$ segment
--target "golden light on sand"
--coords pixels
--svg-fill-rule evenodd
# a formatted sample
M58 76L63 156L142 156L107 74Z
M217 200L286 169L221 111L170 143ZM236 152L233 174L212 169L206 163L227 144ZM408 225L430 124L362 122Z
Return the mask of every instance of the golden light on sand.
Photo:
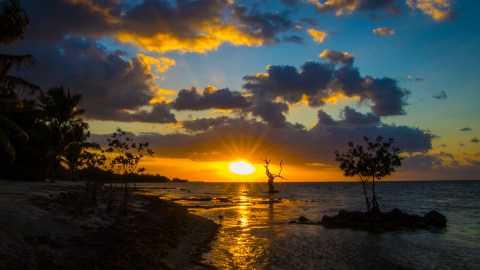
M229 163L228 167L230 171L230 172L241 175L247 175L252 173L255 172L255 168L250 164L244 161L236 161L238 162L233 162Z

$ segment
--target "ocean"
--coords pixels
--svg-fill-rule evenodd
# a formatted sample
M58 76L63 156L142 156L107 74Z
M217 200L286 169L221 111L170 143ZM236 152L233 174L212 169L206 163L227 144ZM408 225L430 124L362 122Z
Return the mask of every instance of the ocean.
M167 183L142 185L143 193L154 194L187 206L190 212L210 219L221 225L220 231L212 246L212 250L204 255L204 262L222 269L382 269L480 269L480 181L421 181L416 182L379 182L376 187L382 210L387 212L396 207L410 214L422 215L431 210L437 210L448 218L447 228L430 231L425 230L384 232L375 234L347 229L327 229L320 225L289 224L303 215L312 221L320 221L323 215L336 215L340 209L365 211L364 199L360 182L275 183L275 188L280 192L269 196L267 183Z

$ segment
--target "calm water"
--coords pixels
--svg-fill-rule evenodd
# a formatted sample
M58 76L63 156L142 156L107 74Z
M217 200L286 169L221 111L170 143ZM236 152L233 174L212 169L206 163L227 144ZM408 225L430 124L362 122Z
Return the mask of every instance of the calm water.
M213 220L222 226L211 252L204 255L205 262L216 266L220 269L480 269L480 181L438 181L434 182L383 182L378 185L378 193L385 211L397 207L409 213L422 215L435 208L448 218L447 229L431 232L422 230L390 232L379 234L372 234L344 229L327 229L321 226L312 225L288 224L302 215L314 221L320 220L324 214L332 215L343 209L364 211L364 202L360 183L276 183L274 187L281 192L270 196L266 193L267 183L174 183L147 185L145 191L182 204L188 207L191 212Z

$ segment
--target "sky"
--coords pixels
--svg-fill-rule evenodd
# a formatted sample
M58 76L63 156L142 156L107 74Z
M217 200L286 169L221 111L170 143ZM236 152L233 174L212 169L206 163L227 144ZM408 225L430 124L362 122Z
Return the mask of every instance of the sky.
M9 53L23 54L30 53L37 59L36 67L18 74L45 89L61 85L82 96L81 107L87 110L84 119L90 124L91 140L105 144L107 137L119 127L128 132L138 141L148 141L155 154L143 160L148 172L198 181L266 181L262 158L271 159L270 168L274 174L283 160L282 175L289 181L346 181L336 162L334 150L345 150L349 141L360 143L364 136L393 138L402 151L403 163L387 180L409 180L480 179L480 93L479 89L480 59L479 0L284 0L280 1L188 0L163 1L159 0L51 0L47 1L23 0L22 4L32 22L24 38L3 49ZM229 162L245 160L256 168L256 173L241 176L227 170Z

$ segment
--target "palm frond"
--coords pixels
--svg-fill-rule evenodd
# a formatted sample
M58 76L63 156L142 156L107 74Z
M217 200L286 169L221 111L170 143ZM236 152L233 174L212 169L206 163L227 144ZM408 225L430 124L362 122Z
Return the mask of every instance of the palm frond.
M40 92L40 87L32 83L27 80L14 76L6 74L0 74L0 92L6 93L6 94L14 92L16 92L20 94L24 94L32 95Z
M20 4L20 0L12 0L8 1L3 1L0 5L0 43L7 45L12 43L19 38L24 38L25 30L30 23L30 21L25 11Z
M9 71L12 66L16 66L17 71L18 70L23 69L27 69L32 67L36 64L36 60L35 59L31 54L21 55L16 55L0 54L0 74L5 74Z

